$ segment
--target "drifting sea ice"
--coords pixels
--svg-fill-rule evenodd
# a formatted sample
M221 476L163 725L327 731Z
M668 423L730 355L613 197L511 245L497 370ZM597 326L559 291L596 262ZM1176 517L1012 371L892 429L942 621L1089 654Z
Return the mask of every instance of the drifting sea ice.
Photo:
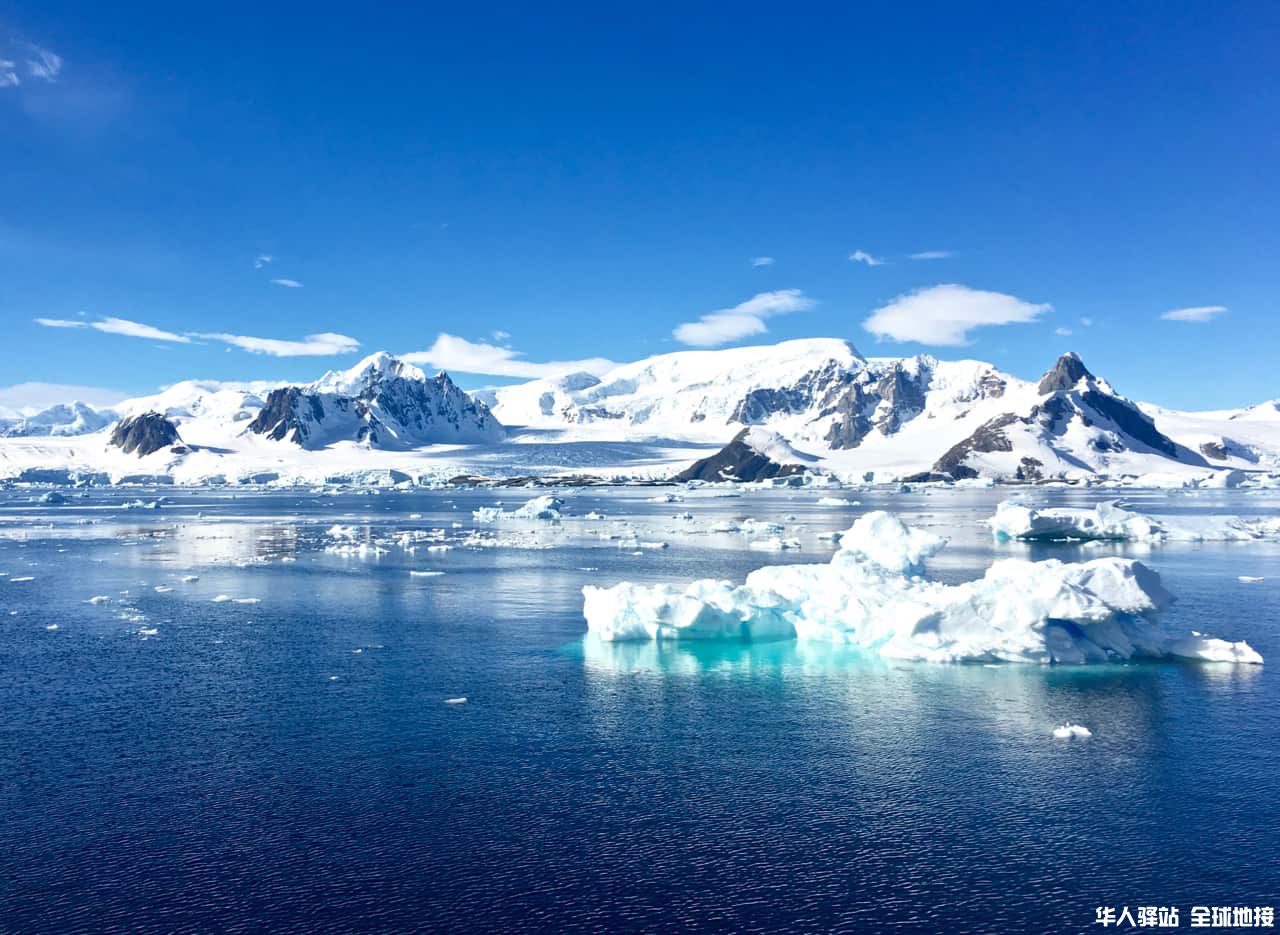
M1173 540L1184 541L1248 541L1280 535L1280 520L1231 517L1182 518L1176 523L1157 519L1124 509L1113 502L1100 503L1095 509L1070 508L1066 507L1039 509L1012 500L1002 502L988 522L996 538L1002 540L1045 541L1071 541L1094 540L1157 542Z
M1053 729L1053 736L1058 739L1088 738L1092 736L1092 732L1086 727L1068 723Z
M610 588L584 587L584 613L590 632L607 641L684 639L801 640L846 644L889 658L942 662L1080 663L1168 657L1259 664L1263 658L1245 642L1231 642L1168 629L1155 618L1174 598L1163 588L1158 574L1140 562L1112 557L1074 564L1007 559L994 563L980 579L952 586L926 578L923 561L943 548L945 541L929 533L909 528L891 513L875 512L864 515L842 536L840 548L827 564L767 566L750 573L742 586L706 578L684 587L622 583Z
M499 507L481 507L473 511L473 518L479 523L492 523L505 518L550 521L560 520L563 501L559 498L546 495L531 499L522 506L510 512L505 512Z

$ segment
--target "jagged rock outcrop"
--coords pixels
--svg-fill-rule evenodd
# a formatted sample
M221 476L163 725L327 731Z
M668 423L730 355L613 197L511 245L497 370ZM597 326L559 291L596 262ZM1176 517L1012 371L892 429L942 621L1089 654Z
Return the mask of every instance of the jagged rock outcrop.
M127 453L144 457L182 442L175 424L159 413L152 411L121 420L112 432L109 443Z
M269 393L261 411L249 425L249 431L277 441L287 441L309 450L321 448L340 441L352 441L376 449L403 450L438 443L479 443L499 441L506 433L486 405L460 390L444 372L428 379L420 370L386 353L374 354L350 370L331 373L304 387L282 387Z
M808 469L801 459L815 460L792 450L776 433L756 428L746 428L741 431L722 449L714 455L698 460L672 479L679 483L694 480L718 482L723 481L749 482L804 474Z

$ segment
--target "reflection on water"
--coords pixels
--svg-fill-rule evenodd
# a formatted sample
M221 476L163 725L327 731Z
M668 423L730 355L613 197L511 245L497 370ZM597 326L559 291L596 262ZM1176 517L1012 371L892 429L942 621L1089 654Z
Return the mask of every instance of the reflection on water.
M562 524L480 527L473 509L525 501L527 491L346 492L93 491L61 508L34 508L27 493L0 494L0 703L7 715L0 737L0 927L23 931L283 929L386 931L647 931L675 912L686 929L801 930L1084 931L1096 905L1134 898L1184 906L1217 898L1264 904L1280 889L1276 862L1255 859L1280 794L1280 695L1274 666L1155 664L1064 667L904 664L821 643L604 642L583 633L581 586L715 577L739 581L760 564L828 561L829 534L868 509L891 508L951 539L932 567L947 582L974 578L999 557L1082 559L1117 552L1151 562L1177 597L1170 625L1229 634L1280 660L1280 547L1273 543L1095 547L995 544L984 525L1002 491L855 492L861 507L819 508L812 490L652 503L653 489L571 491ZM1218 492L1145 498L1143 510L1277 511L1276 498ZM804 548L782 556L748 550L744 536L707 530L746 517L782 522ZM364 554L328 552L331 525L351 526ZM1035 491L1050 504L1087 506L1107 492ZM1091 728L1090 741L1055 741L1051 729L1068 720ZM661 551L619 546L629 538L668 543ZM127 501L163 498L158 510L123 509Z

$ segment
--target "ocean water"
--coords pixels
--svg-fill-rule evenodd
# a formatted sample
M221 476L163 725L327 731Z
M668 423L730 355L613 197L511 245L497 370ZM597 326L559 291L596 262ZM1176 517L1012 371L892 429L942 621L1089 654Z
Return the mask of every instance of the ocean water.
M325 931L1086 931L1100 906L1178 906L1186 928L1191 906L1277 905L1280 887L1280 543L1056 546L996 545L980 524L1007 491L843 491L861 506L818 507L819 491L776 491L648 503L659 489L567 493L568 521L480 526L517 541L439 551L333 554L329 525L354 525L358 541L389 541L402 532L443 528L446 541L469 535L476 506L521 503L527 491L348 492L92 491L57 506L32 502L41 491L0 491L0 931L20 932ZM663 647L584 640L582 585L742 576L766 562L826 561L832 547L816 538L877 507L951 537L930 568L948 582L978 576L995 557L1137 556L1158 569L1179 600L1169 615L1188 627L1249 642L1273 663L1259 667L1158 663L1085 667L949 666L884 662L830 647L784 643ZM1126 493L1125 500L1150 513L1277 514L1275 495L1207 492ZM784 522L805 548L780 555L746 550L742 536L707 533L714 520L746 516ZM632 551L599 536L627 529L669 548ZM1040 501L1089 505L1099 493L1037 490ZM1091 727L1091 740L1062 742L1050 733L1066 719ZM159 509L125 507L162 498Z

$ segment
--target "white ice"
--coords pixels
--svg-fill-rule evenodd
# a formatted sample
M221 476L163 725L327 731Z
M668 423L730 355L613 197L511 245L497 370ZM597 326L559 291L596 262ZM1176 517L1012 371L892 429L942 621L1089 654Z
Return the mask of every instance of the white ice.
M1239 517L1185 517L1174 520L1158 519L1125 509L1114 502L1104 502L1092 509L1061 507L1039 509L1015 500L1001 502L988 522L996 538L1002 540L1057 541L1105 540L1151 542L1171 541L1245 541L1280 536L1280 521L1272 519L1247 519Z
M1060 739L1087 738L1092 736L1092 732L1085 726L1068 723L1053 729L1053 737Z
M995 562L981 579L952 586L926 578L923 561L943 547L944 541L924 531L911 529L890 513L874 512L861 517L842 537L840 549L827 564L767 566L750 573L742 586L704 578L685 587L623 583L610 588L584 587L584 614L590 631L606 641L688 639L793 639L848 644L885 657L940 662L1086 663L1146 658L1178 657L1214 661L1261 663L1263 658L1244 642L1231 642L1173 630L1159 623L1156 615L1173 601L1155 572L1140 562L1112 557L1076 564L1009 559Z

